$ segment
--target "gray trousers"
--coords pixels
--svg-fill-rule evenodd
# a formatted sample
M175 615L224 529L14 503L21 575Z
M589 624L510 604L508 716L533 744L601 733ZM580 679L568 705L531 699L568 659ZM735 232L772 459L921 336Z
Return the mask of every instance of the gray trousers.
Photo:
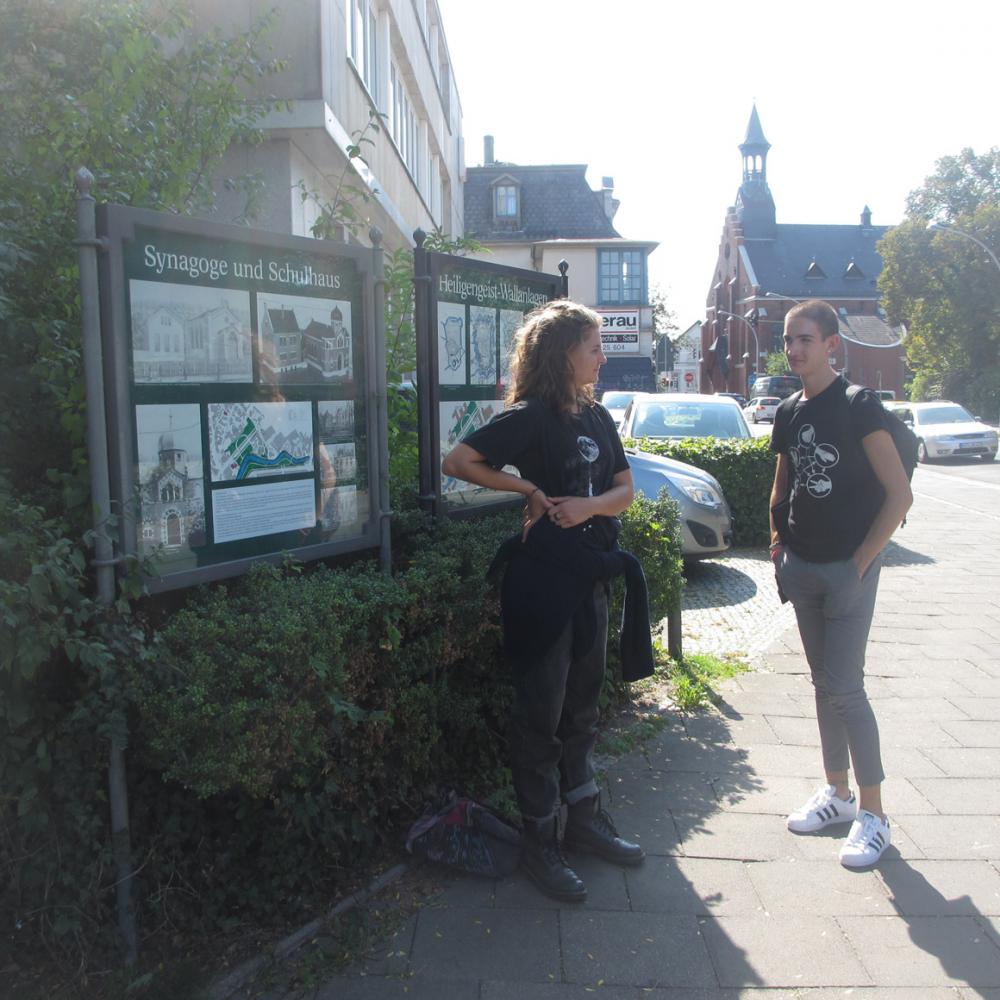
M881 564L880 554L859 581L853 559L829 563L812 563L797 557L786 545L776 567L781 588L793 604L813 684L824 766L828 773L848 770L852 758L856 779L860 786L878 785L884 779L877 723L864 687L865 652L872 619Z

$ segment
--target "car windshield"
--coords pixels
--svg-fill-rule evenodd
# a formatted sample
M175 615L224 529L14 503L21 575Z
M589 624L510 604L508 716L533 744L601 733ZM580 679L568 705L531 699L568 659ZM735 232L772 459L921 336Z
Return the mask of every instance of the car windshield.
M650 401L637 404L631 432L634 437L694 437L745 438L750 436L742 415L735 406L706 402L666 401Z
M634 392L616 391L606 391L601 399L602 404L608 408L625 408L634 396Z
M763 397L756 400L756 405L761 405L772 406L780 403L780 399L776 397Z
M933 425L972 422L973 418L964 408L956 404L950 404L928 408L915 409L916 422L921 425Z

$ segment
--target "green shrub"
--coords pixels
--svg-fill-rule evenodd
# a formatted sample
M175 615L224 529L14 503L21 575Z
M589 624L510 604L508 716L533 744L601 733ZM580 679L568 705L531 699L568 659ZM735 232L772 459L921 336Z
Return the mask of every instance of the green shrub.
M709 437L670 441L647 439L631 443L650 453L664 455L689 464L708 472L719 481L730 507L734 521L734 545L739 546L752 546L764 544L769 540L769 499L773 481L776 458L770 447L770 437L721 440Z

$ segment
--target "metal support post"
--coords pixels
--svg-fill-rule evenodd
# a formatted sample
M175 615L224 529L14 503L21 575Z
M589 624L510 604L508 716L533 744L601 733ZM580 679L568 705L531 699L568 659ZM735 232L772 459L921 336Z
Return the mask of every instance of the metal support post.
M372 245L373 263L373 297L375 344L374 356L376 421L377 427L379 535L380 539L380 565L384 573L391 572L391 506L389 482L388 425L386 368L386 342L385 313L386 299L384 253L382 246L383 232L377 227L372 227L369 234Z
M80 288L90 484L95 526L94 559L98 601L111 606L115 597L113 546L108 531L108 519L111 511L105 401L102 356L97 253L101 245L97 238L95 201L91 193L94 177L86 168L81 167L76 174ZM109 798L112 843L117 877L116 886L119 929L124 940L127 966L134 965L137 959L137 937L132 898L132 871L124 737L112 729L108 766Z

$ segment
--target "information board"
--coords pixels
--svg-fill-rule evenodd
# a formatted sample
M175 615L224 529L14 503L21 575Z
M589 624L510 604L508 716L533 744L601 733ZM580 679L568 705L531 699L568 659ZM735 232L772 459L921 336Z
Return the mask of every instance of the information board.
M421 493L451 510L509 503L520 499L517 495L489 490L440 474L440 463L446 453L470 431L487 423L504 408L504 398L510 379L510 362L516 333L528 312L564 294L564 277L419 250L415 260L417 288L426 290L418 298L418 375L422 406L421 419L426 429L421 435Z
M123 551L146 559L150 591L166 590L242 572L255 560L287 552L305 560L378 544L377 492L371 480L378 466L372 401L378 386L368 358L372 357L372 251L339 244L253 231L116 206L100 209L97 223L109 249L102 270L103 345L110 378L112 493L123 515Z

